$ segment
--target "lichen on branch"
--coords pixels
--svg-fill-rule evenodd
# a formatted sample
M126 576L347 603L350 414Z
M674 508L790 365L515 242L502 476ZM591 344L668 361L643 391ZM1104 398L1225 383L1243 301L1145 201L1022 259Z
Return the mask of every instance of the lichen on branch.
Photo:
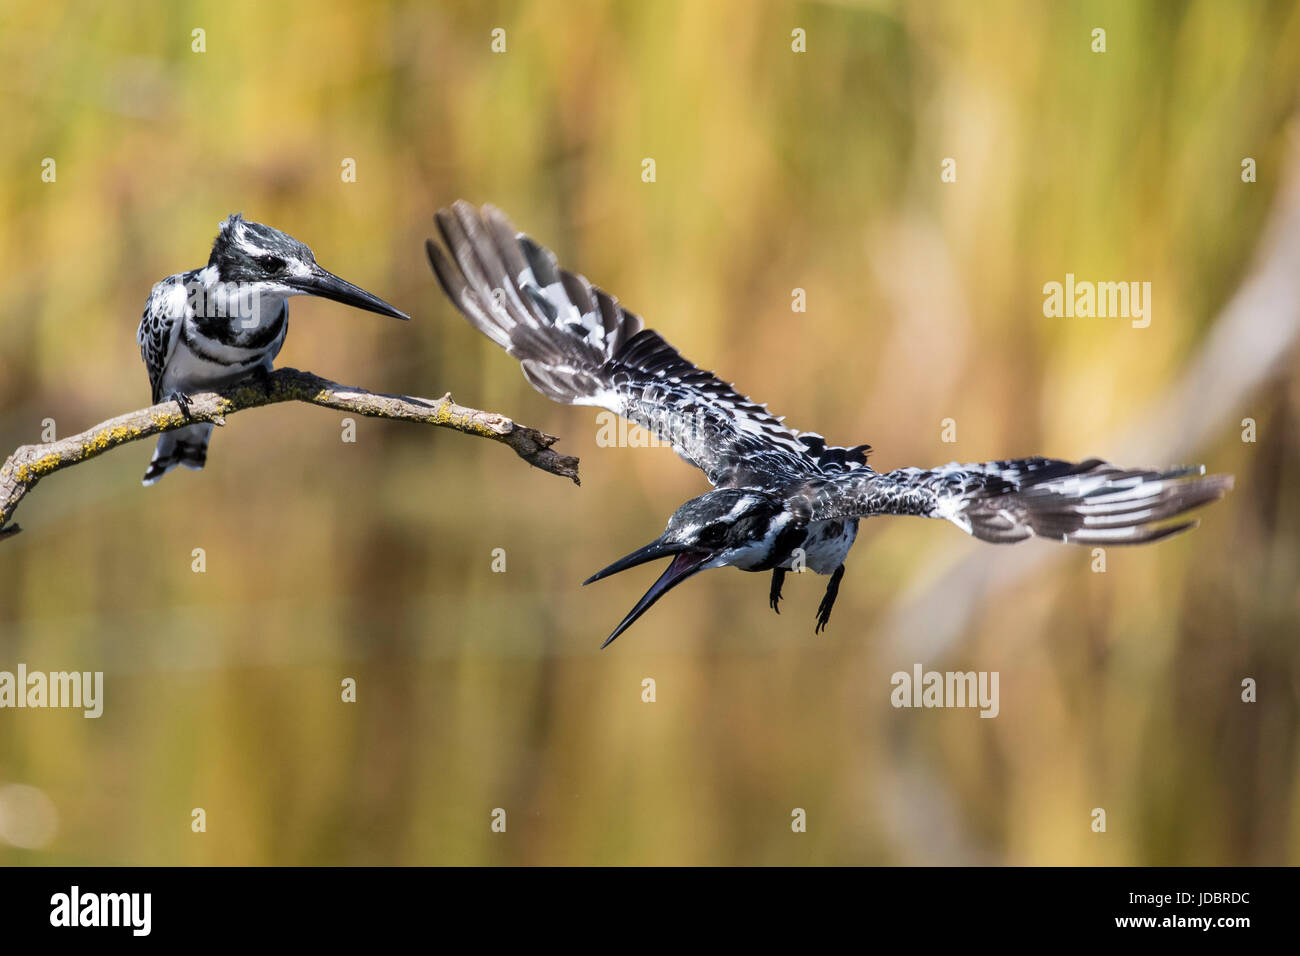
M342 385L307 372L282 367L264 377L254 377L217 392L198 393L190 397L188 414L173 400L112 418L79 434L47 443L20 446L0 468L0 540L20 531L11 519L20 501L44 476L90 459L113 448L201 421L224 426L226 417L241 410L290 401L297 401L371 417L428 424L500 442L512 448L522 459L543 470L578 483L578 458L558 454L551 449L557 438L516 423L504 415L456 405L449 394L434 399L382 394Z

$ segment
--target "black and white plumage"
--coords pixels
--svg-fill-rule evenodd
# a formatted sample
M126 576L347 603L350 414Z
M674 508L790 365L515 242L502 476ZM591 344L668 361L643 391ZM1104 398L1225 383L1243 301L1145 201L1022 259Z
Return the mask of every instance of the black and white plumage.
M606 408L652 431L703 472L715 489L680 506L659 538L594 575L587 583L658 558L672 558L666 570L606 640L607 646L670 588L700 571L723 566L774 573L768 600L777 610L785 572L807 568L832 577L817 615L817 631L826 627L861 519L875 515L911 515L947 519L980 540L1006 544L1033 536L1080 544L1134 544L1154 541L1192 527L1195 522L1161 523L1223 496L1232 484L1231 476L1206 476L1200 467L1157 471L1121 469L1097 460L1075 463L1040 457L879 473L866 463L869 446L831 447L816 433L799 433L710 373L695 366L609 294L560 267L552 253L515 229L501 211L460 201L436 214L437 227L450 255L431 240L426 245L431 264L445 293L474 326L520 361L528 382L553 401Z
M136 335L149 376L154 403L174 399L187 409L189 394L230 385L252 374L269 374L286 337L290 295L316 295L404 320L409 317L378 298L322 269L306 244L272 228L234 214L221 223L206 267L172 275L154 285ZM178 464L195 470L204 467L212 425L199 423L162 434L142 483L151 485Z

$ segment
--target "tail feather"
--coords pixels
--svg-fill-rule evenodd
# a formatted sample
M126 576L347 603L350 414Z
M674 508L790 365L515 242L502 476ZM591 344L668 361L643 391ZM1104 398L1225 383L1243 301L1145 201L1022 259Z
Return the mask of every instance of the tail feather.
M1232 475L1205 475L1203 467L1174 469L1162 472L1121 470L1101 462L1094 461L1058 468L1038 468L1018 479L1014 473L987 476L993 480L970 490L974 492L954 499L950 518L979 539L1006 544L1033 536L1080 544L1140 544L1156 541L1195 527L1198 522L1189 520L1171 524L1162 523L1223 497L1233 484Z
M146 486L153 485L167 473L178 465L195 470L201 470L205 465L208 445L213 426L209 424L196 424L164 433L159 439L152 459L143 477L142 483Z

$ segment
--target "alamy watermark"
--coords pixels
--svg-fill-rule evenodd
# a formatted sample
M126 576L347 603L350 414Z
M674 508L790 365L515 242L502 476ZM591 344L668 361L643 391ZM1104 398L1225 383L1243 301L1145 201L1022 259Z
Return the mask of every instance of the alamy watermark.
M645 425L631 421L611 411L600 411L596 417L597 428L596 443L598 447L641 448L648 447L691 447L693 442L709 440L710 418L701 407L689 413L669 407L664 409L640 409L647 421Z
M148 936L151 931L151 892L98 893L82 891L78 885L72 885L68 893L57 893L51 896L50 925L54 927L118 927L131 929L134 936Z
M252 283L191 280L185 283L186 305L194 316L206 318L228 318L238 320L240 327L244 329L258 328L261 323L261 294L257 285Z
M56 672L28 671L27 666L20 662L15 672L0 670L0 708L64 708L83 709L85 718L99 718L103 711L103 672Z
M999 672L950 672L924 671L922 663L915 663L911 673L904 671L895 672L891 677L891 705L896 708L940 708L963 707L978 708L980 718L995 718L999 712Z
M1133 328L1145 328L1150 325L1152 314L1152 301L1151 282L1107 282L1077 281L1073 273L1067 273L1064 282L1050 281L1043 285L1044 302L1043 311L1044 317L1117 318L1129 318Z

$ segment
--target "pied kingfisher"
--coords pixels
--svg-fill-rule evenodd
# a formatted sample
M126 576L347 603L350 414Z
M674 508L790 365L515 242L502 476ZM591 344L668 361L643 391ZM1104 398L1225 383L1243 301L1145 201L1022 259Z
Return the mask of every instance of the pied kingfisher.
M151 383L153 403L175 399L187 414L191 393L224 387L252 374L268 375L287 334L288 297L301 294L324 297L362 309L405 320L409 317L375 296L320 268L309 246L279 231L233 214L220 224L207 267L170 276L154 285L136 335ZM152 485L178 464L195 470L204 467L212 424L194 424L162 434L142 483Z
M1156 471L1122 469L1096 459L1075 463L1038 457L876 473L865 461L870 446L835 447L815 433L799 433L707 371L698 368L607 293L559 266L553 254L516 229L497 208L459 202L437 214L436 223L455 265L432 239L425 246L442 289L473 325L522 363L524 376L538 391L557 402L608 408L666 440L685 461L700 468L715 489L680 506L659 538L591 576L589 583L658 558L672 558L664 572L602 644L606 647L672 587L702 570L730 565L747 571L773 571L768 603L778 613L783 579L788 570L809 568L831 578L817 613L815 632L826 628L860 519L875 515L911 515L946 519L980 540L1004 544L1035 536L1079 544L1135 544L1155 541L1195 526L1196 521L1158 524L1223 496L1233 483L1230 475L1205 475L1203 466Z

